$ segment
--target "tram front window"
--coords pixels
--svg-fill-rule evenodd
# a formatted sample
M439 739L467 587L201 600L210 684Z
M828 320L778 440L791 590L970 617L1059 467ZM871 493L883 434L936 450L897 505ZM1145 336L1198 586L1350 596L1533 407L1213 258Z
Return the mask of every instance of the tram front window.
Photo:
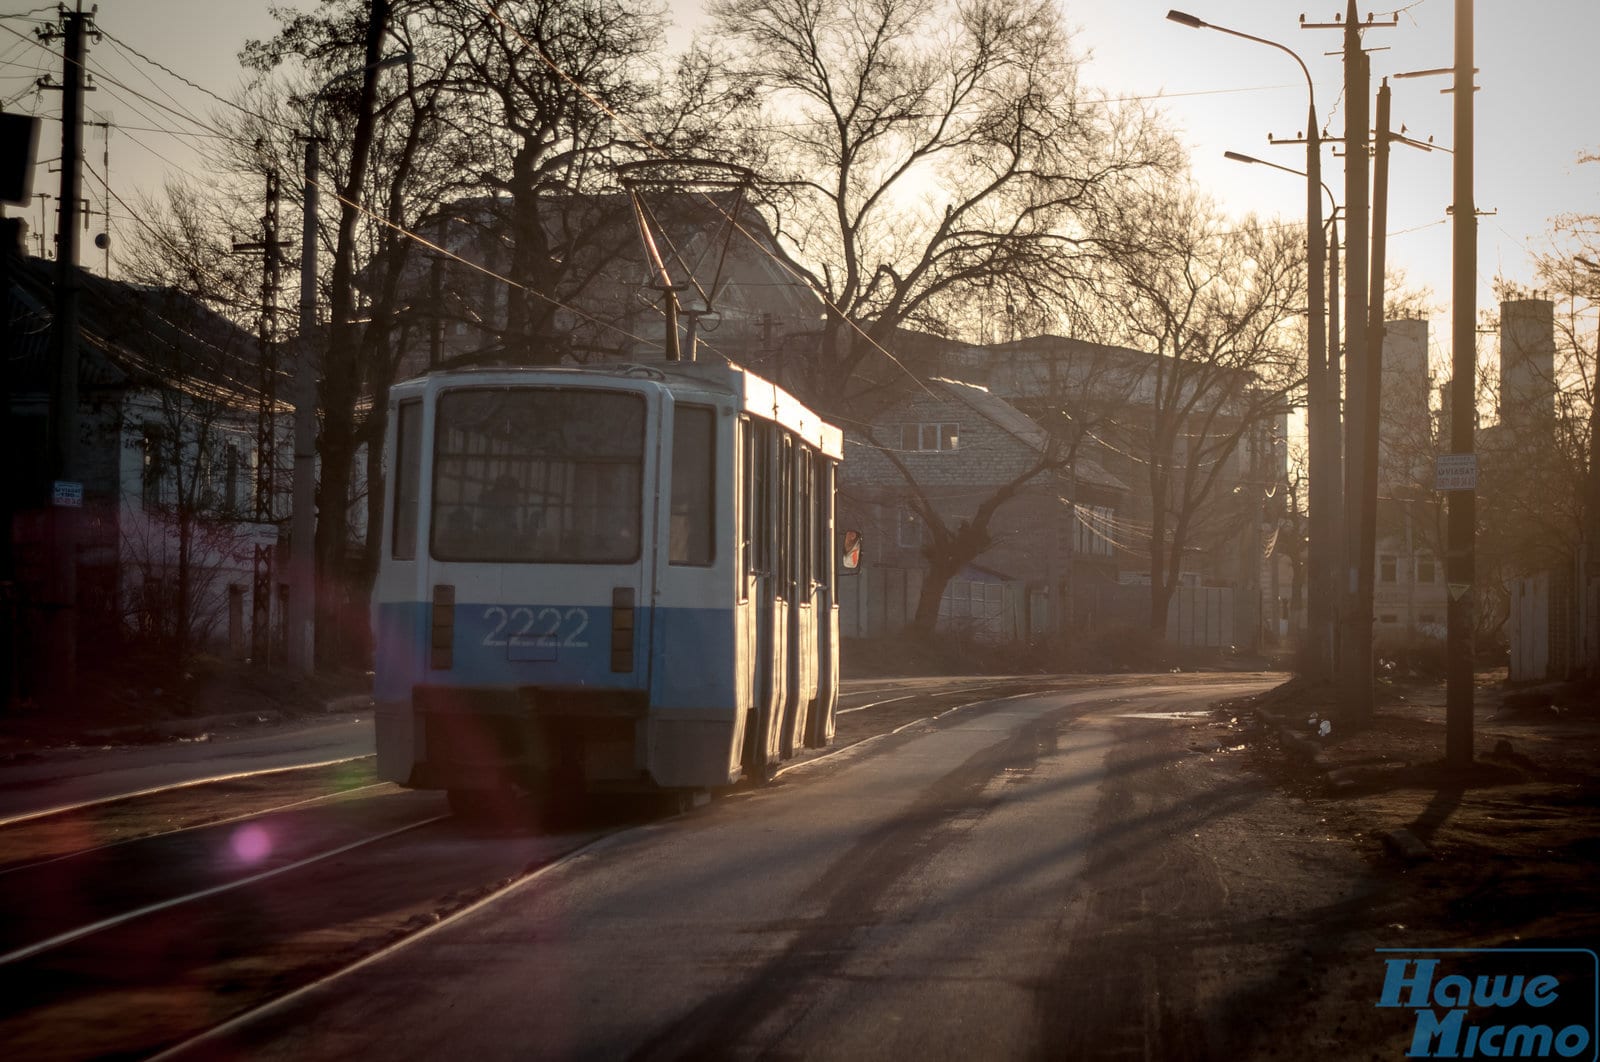
M431 548L435 560L523 563L629 563L639 557L645 405L639 395L590 390L525 388L517 389L464 389L445 392L437 401Z

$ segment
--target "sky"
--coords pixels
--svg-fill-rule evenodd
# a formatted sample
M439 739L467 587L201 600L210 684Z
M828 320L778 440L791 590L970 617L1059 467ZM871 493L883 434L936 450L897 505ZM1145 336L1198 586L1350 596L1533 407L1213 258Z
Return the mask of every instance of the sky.
M1083 79L1115 98L1140 98L1162 111L1188 147L1196 180L1230 212L1296 220L1305 217L1304 182L1291 174L1223 159L1228 149L1299 169L1304 165L1304 147L1269 145L1268 134L1292 139L1303 132L1307 90L1298 66L1280 51L1216 32L1187 28L1164 18L1173 3L1206 22L1277 41L1298 52L1312 71L1322 123L1332 137L1344 135L1344 108L1339 31L1300 27L1344 14L1341 0L1310 6L1278 0L1061 0L1078 48L1088 56ZM1591 58L1600 41L1600 4L1589 0L1479 0L1474 5L1480 92L1476 96L1475 196L1480 217L1477 307L1493 310L1496 277L1529 288L1534 282L1531 254L1547 246L1553 218L1564 213L1600 214L1600 163L1580 164L1582 154L1600 151ZM111 119L110 183L125 202L136 202L133 192L158 193L168 172L196 172L201 127L149 101L207 119L221 105L177 78L229 97L243 81L236 54L247 38L269 36L276 25L262 0L105 0L95 20L108 37L90 48L90 68L103 76L88 100L92 120ZM1448 361L1451 235L1446 209L1452 195L1452 155L1395 147L1391 161L1389 262L1414 286L1427 286L1433 295L1432 345L1436 361ZM1367 31L1375 87L1385 74L1452 65L1456 0L1385 0L1391 6L1358 8L1398 26ZM34 0L0 0L0 100L8 111L55 115L60 93L31 91L32 80L48 70L60 79L60 58L32 44L32 29L55 10ZM1392 81L1395 126L1404 124L1409 136L1451 147L1453 96L1441 93L1449 77ZM671 0L675 42L683 42L699 23L700 0ZM112 203L112 239L137 239L137 228L120 205ZM1343 199L1342 160L1325 151L1323 180ZM84 151L95 173L103 167L103 131L90 129ZM59 125L47 121L40 141L41 158L59 156ZM93 209L100 209L100 183L85 174ZM83 262L100 269L101 256L86 239ZM38 177L34 192L55 192L57 176ZM283 5L308 9L314 0L282 0ZM35 225L37 205L23 212ZM105 226L96 216L90 236Z

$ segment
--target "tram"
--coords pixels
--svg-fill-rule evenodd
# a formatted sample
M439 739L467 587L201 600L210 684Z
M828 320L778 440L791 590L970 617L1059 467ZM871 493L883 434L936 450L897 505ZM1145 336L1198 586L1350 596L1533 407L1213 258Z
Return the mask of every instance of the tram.
M839 685L835 488L842 434L777 386L749 372L705 362L589 368L501 368L437 372L392 387L385 447L387 480L381 560L373 595L377 759L380 777L406 786L448 790L456 807L508 789L669 790L726 786L746 776L761 782L800 748L826 746L833 738Z

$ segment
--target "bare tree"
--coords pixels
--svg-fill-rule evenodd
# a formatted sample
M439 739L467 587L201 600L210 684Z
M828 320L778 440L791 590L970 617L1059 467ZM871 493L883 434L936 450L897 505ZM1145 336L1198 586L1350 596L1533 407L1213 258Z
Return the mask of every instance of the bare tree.
M1218 485L1240 481L1244 443L1260 424L1287 415L1304 383L1293 326L1304 305L1304 249L1299 231L1224 217L1210 202L1183 184L1156 182L1127 204L1116 219L1117 247L1105 259L1096 290L1103 303L1095 323L1103 338L1151 353L1135 384L1129 419L1121 425L1121 435L1142 464L1151 520L1150 570L1152 630L1165 630L1169 602L1181 576L1185 554L1210 530L1222 535L1237 521L1256 518L1254 509L1221 504Z
M1134 174L1175 163L1175 152L1141 112L1094 99L1078 84L1082 60L1074 53L1057 4L1034 0L712 0L716 31L736 49L736 76L763 99L770 146L761 184L775 232L792 247L805 281L826 301L818 356L784 368L787 383L823 406L839 410L853 394L886 378L878 351L891 349L902 326L947 335L958 330L964 299L999 282L1012 286L1014 302L1057 305L1076 297L1085 259L1095 253L1096 219Z

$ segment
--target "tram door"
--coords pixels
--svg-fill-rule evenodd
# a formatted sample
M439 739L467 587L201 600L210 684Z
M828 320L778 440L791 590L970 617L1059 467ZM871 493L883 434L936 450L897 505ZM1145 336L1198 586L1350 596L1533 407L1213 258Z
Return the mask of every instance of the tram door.
M752 418L741 422L745 430L742 448L743 494L741 509L742 537L746 545L741 574L741 638L744 650L743 672L748 676L752 710L746 733L746 768L754 777L763 781L782 756L781 729L785 712L787 600L781 583L779 519L779 458L773 424Z
M814 464L814 481L815 486L813 562L816 566L815 614L816 618L817 690L806 728L805 743L808 747L826 747L834 737L839 683L839 615L837 593L837 551L833 548L835 515L835 463L823 454L817 454Z
M793 507L787 520L792 554L788 568L791 580L790 663L787 719L784 737L785 757L806 744L810 716L818 690L818 654L817 650L819 614L816 575L816 509L815 456L812 450L792 438L785 438L790 444L786 453L791 474L789 493Z

